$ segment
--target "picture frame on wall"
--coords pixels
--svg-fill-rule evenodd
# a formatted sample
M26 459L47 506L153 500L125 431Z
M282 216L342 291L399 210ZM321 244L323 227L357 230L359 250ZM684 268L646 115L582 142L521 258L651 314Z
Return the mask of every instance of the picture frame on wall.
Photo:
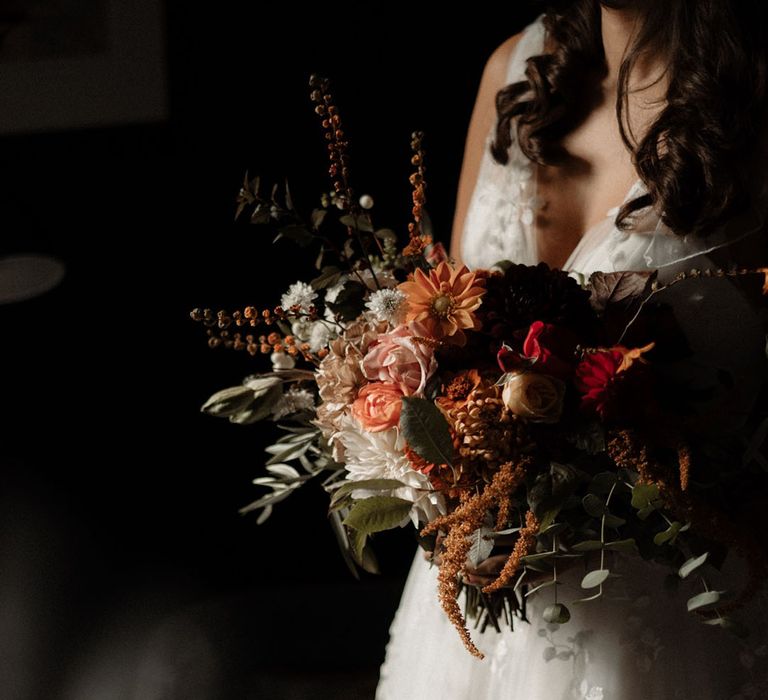
M0 0L0 135L166 121L168 117L167 75L164 39L164 14L162 0Z

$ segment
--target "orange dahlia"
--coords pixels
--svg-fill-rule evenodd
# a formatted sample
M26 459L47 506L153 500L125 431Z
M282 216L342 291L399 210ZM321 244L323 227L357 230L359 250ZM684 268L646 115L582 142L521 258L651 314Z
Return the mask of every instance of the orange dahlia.
M484 280L464 266L458 269L453 269L448 262L441 262L427 274L418 268L411 279L397 286L407 297L406 323L414 320L422 323L434 339L445 339L462 346L466 340L464 329L480 329L480 322L474 313L481 304L481 298L485 291Z

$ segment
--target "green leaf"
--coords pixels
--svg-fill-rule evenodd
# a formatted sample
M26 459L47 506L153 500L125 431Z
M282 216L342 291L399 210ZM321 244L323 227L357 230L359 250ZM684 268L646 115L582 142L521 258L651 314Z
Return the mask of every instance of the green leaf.
M356 501L343 521L347 525L366 534L391 529L399 525L408 515L413 504L405 499L387 496L375 496Z
M574 491L579 482L579 476L575 469L569 465L551 462L549 471L539 474L536 478L533 485L529 488L527 498L529 506L540 520L553 511L557 514Z
M713 591L706 591L694 596L687 601L687 608L689 612L699 609L706 606L715 604L720 601L721 597L722 591Z
M255 399L264 395L275 386L280 385L284 381L273 373L267 373L269 374L253 375L249 376L243 381L243 385L254 393Z
M637 545L634 538L630 538L628 539L618 540L605 543L605 548L610 550L630 553L637 552Z
M213 416L222 417L227 417L246 410L253 402L254 398L254 392L246 386L237 386L218 391L208 399L200 409L203 412Z
M614 515L610 513L606 513L604 517L605 517L605 526L609 528L618 528L626 524L626 520L618 516Z
M312 280L310 283L314 290L319 290L327 288L337 283L340 279L343 273L341 269L335 266L325 266L322 270L320 275Z
M405 486L404 482L394 479L379 478L377 479L348 480L335 490L332 495L331 504L335 503L340 499L358 489L385 490L393 489Z
M290 461L297 458L308 450L312 442L305 441L298 444L292 444L282 451L276 453L267 461L266 465L271 465Z
M437 407L431 402L425 399L410 397L405 397L402 401L402 407L400 419L400 428L407 443L420 457L436 465L446 464L451 465L454 458L453 446L447 421Z
M657 484L639 483L632 488L632 499L631 504L634 509L642 510L649 508L656 509L662 505L659 488Z
M251 424L265 419L269 417L275 405L282 396L282 389L281 385L275 385L266 393L253 402L249 408L243 411L229 417L230 422L243 425Z
M553 526L555 518L556 518L560 511L560 508L554 508L545 512L541 522L539 530L539 534L543 534Z
M343 526L339 512L334 512L329 514L329 519L341 553L344 560L349 569L355 578L359 580L360 576L356 566L352 552L352 545L349 538L349 531Z
M588 489L593 493L598 494L608 494L618 481L618 477L616 473L612 472L602 472L595 475Z
M680 568L678 573L681 578L686 578L691 573L705 563L709 556L709 552L707 552L697 557L693 557L687 560Z
M311 231L301 225L292 224L281 228L272 243L276 243L279 239L286 239L296 243L301 247L306 247L314 241L315 237Z
M582 552L597 551L603 548L603 543L599 540L586 540L573 545L570 549L576 552Z
M639 519L645 521L652 513L656 511L655 506L649 505L649 506L642 508L638 511L637 515Z
M550 624L564 624L570 620L570 613L567 607L563 604L559 603L555 603L546 607L542 614L543 619Z
M583 579L581 583L581 588L593 588L601 585L610 575L610 571L606 569L599 569L588 573Z
M606 506L603 500L593 493L588 493L582 500L582 504L585 511L592 517L601 518L606 512Z
M328 213L327 209L318 208L312 211L311 218L311 222L314 230L318 230L322 224Z
M358 231L369 232L373 232L373 228L371 224L370 219L366 216L354 216L350 214L345 215L340 217L339 221L344 225L349 226Z
M633 302L647 295L651 283L659 273L655 270L643 271L593 272L589 277L587 288L591 291L590 303L596 312L603 313L608 306L615 304L625 304Z
M658 547L668 542L673 544L683 525L679 522L673 522L666 530L658 533L654 537L654 542Z

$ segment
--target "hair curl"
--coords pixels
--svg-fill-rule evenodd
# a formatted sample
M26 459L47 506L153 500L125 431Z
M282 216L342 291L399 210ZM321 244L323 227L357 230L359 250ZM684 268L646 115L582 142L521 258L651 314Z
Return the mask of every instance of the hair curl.
M661 213L662 221L677 234L706 234L749 206L758 204L755 177L765 155L765 124L768 75L768 9L763 1L737 0L549 0L543 21L554 51L527 58L526 79L507 86L497 93L497 131L490 151L497 162L506 164L514 127L520 147L529 159L545 165L564 161L564 152L557 142L584 117L607 69L601 34L601 4L613 8L634 7L642 12L643 23L624 57L618 75L616 111L621 138L633 156L634 165L649 192L623 204L616 215L616 226L629 229L628 217L637 210L653 203ZM669 85L664 106L639 143L633 144L626 133L623 116L628 104L628 80L636 60L649 51L666 57Z

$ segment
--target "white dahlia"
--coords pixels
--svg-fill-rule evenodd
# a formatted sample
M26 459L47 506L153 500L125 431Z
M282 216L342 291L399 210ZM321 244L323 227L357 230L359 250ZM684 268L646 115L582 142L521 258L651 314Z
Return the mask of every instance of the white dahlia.
M368 432L350 415L346 414L340 420L341 428L333 437L343 443L347 473L346 478L350 480L377 479L384 478L402 481L406 486L393 489L391 495L414 503L409 516L415 527L419 528L419 522L429 522L439 515L446 512L443 495L434 490L427 476L413 468L404 453L405 442L397 428L376 432ZM382 494L382 492L363 489L359 489L352 492L354 498L363 498Z

